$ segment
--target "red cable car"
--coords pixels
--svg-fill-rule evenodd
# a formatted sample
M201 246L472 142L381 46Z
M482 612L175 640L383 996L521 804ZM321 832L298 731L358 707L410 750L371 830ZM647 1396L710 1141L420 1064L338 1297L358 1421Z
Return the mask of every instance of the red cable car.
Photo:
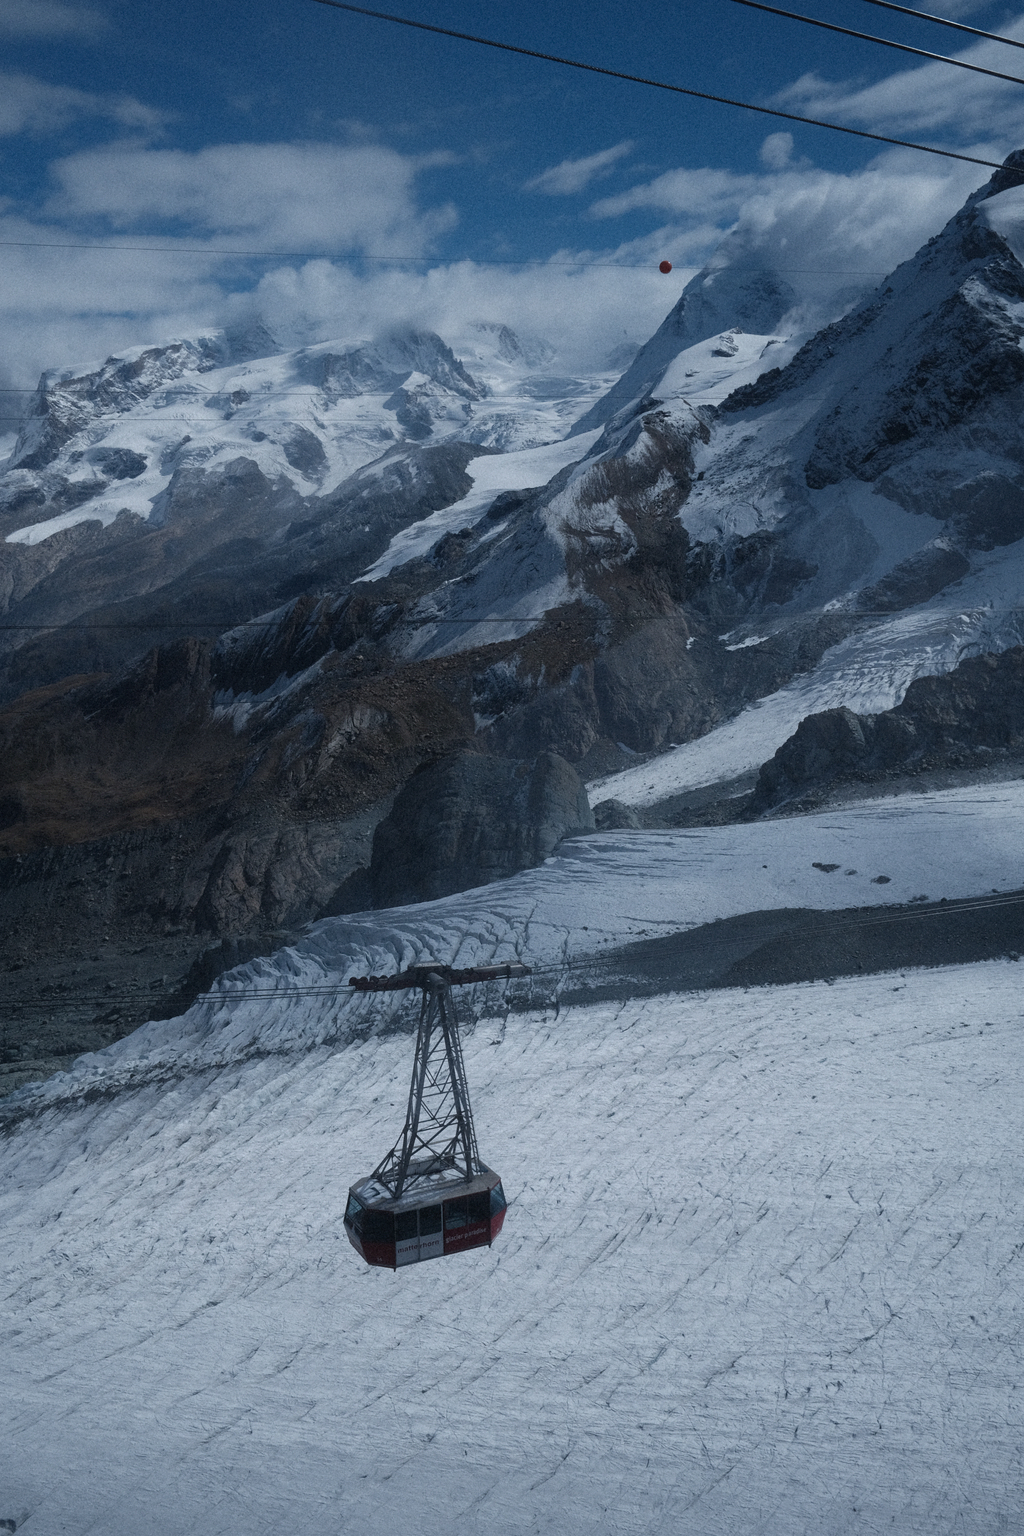
M352 1244L370 1266L397 1267L490 1244L502 1228L506 1206L500 1178L492 1170L484 1168L469 1184L458 1178L446 1199L440 1184L428 1194L422 1186L401 1198L393 1200L388 1189L372 1176L351 1187L344 1224Z
M394 1268L491 1244L502 1228L507 1205L499 1176L479 1159L451 985L529 975L528 967L515 965L458 969L427 964L391 977L350 978L350 985L364 992L421 988L422 1000L406 1120L402 1136L372 1174L351 1187L344 1222L351 1244L370 1266Z

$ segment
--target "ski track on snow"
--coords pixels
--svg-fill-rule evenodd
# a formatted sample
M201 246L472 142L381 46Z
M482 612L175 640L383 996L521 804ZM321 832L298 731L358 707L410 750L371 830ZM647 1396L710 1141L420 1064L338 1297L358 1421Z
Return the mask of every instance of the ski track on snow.
M500 1043L492 1020L468 1032L465 1047L483 1153L502 1173L512 1205L494 1249L395 1273L367 1270L344 1239L345 1191L390 1145L403 1111L412 1049L406 1036L250 1063L22 1124L3 1145L3 1518L21 1518L26 1536L150 1536L376 1533L678 1533L694 1536L1011 1532L1022 1508L1019 1078L1024 1059L1019 965L995 962L943 970L511 1015Z

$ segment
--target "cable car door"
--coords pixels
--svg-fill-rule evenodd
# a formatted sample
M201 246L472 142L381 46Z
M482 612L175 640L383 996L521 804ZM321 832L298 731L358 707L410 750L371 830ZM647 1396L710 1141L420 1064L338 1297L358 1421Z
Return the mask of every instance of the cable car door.
M436 1257L442 1256L443 1246L441 1207L437 1205L415 1210L396 1213L396 1267Z

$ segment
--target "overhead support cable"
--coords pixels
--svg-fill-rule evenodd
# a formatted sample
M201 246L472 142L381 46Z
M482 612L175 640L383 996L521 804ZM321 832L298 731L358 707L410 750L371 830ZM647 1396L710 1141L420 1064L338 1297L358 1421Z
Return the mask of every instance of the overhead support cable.
M343 0L314 0L319 4L400 25L578 69L699 99L732 106L789 121L821 127L870 140L996 169L1002 169L1002 163L859 129L693 89L500 41L350 4Z
M0 623L0 632L61 633L68 631L150 631L215 629L219 633L232 633L245 629L267 629L283 626L293 615L264 619L216 619L206 620L190 619L136 622ZM785 616L788 621L795 623L831 618L848 620L875 618L899 619L908 617L941 618L949 622L951 615L933 610L913 610L823 609ZM507 617L481 616L454 617L412 613L402 614L402 622L419 627L458 624L466 625L540 623L559 611L552 608L542 613ZM983 607L958 611L961 618L976 618L1005 614L1024 613L1024 605L1005 607ZM302 623L321 625L331 621L313 609Z
M9 247L64 250L156 252L162 254L229 255L244 255L256 258L279 260L301 260L358 261L366 265L411 264L430 264L448 266L468 262L477 267L540 267L571 271L594 268L642 272L650 270L651 261L623 262L541 258L480 258L468 255L444 257L433 256L367 256L361 253L329 252L314 253L205 250L201 248L104 245L94 243L18 242L0 240L0 249ZM714 271L727 270L731 273L783 273L805 275L880 277L890 275L891 269L866 269L808 268L774 265L770 267L749 267L730 264ZM35 394L38 386L18 388L0 388L0 394ZM56 380L52 387L59 388L69 380Z
M1024 42L999 34L990 33L950 19L898 4L891 0L866 0L866 2L887 10L918 19L922 19L986 40L998 42L1024 50Z
M856 30L848 27L796 13L764 3L760 0L732 0L735 3L779 17L790 19L857 39L881 45L933 61L940 62L1005 81L1024 85L1024 79L959 59Z
M233 248L143 245L131 245L118 243L80 242L16 241L0 239L0 248L71 250L149 254L186 254L207 257L235 257L247 259L312 261L317 260L355 260L370 266L469 261L478 266L581 268L599 267L634 271L647 269L649 262L624 262L571 260L557 261L547 258L478 258L466 256L441 259L430 255L389 255L375 256L356 251L342 252L335 251L301 252L284 250L266 251ZM874 275L879 269L866 272L857 271L850 275ZM784 269L799 271L815 271L819 269Z
M911 903L880 905L877 909L853 908L817 909L821 932L839 932L906 921L917 923L939 919L959 918L964 912L985 912L1024 905L1024 891L1012 890L979 897L944 898L913 911ZM274 988L238 986L196 993L194 1001L221 1005L266 1001L284 1004L304 998L342 1001L353 994L352 983L340 979L335 983ZM558 963L525 967L516 962L484 968L499 974L478 979L493 982L550 976L565 978L574 971L591 971L607 962L617 963L618 946L606 952L564 959ZM108 1007L141 1002L140 993L124 992L60 998L20 997L5 999L5 1008L51 1012L104 1005ZM354 989L355 996L399 989L396 978L378 978L384 986ZM844 918L844 913L856 912L857 916Z

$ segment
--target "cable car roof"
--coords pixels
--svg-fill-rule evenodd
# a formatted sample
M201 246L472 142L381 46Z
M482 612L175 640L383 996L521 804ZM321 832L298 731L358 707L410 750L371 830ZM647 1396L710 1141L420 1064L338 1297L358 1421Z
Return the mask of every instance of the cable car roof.
M414 1209L424 1205L436 1204L447 1199L485 1192L500 1182L498 1174L482 1165L480 1171L468 1182L458 1169L445 1169L431 1176L428 1185L421 1181L412 1189L395 1199L386 1187L371 1175L351 1186L350 1192L360 1203L369 1208L396 1211Z

